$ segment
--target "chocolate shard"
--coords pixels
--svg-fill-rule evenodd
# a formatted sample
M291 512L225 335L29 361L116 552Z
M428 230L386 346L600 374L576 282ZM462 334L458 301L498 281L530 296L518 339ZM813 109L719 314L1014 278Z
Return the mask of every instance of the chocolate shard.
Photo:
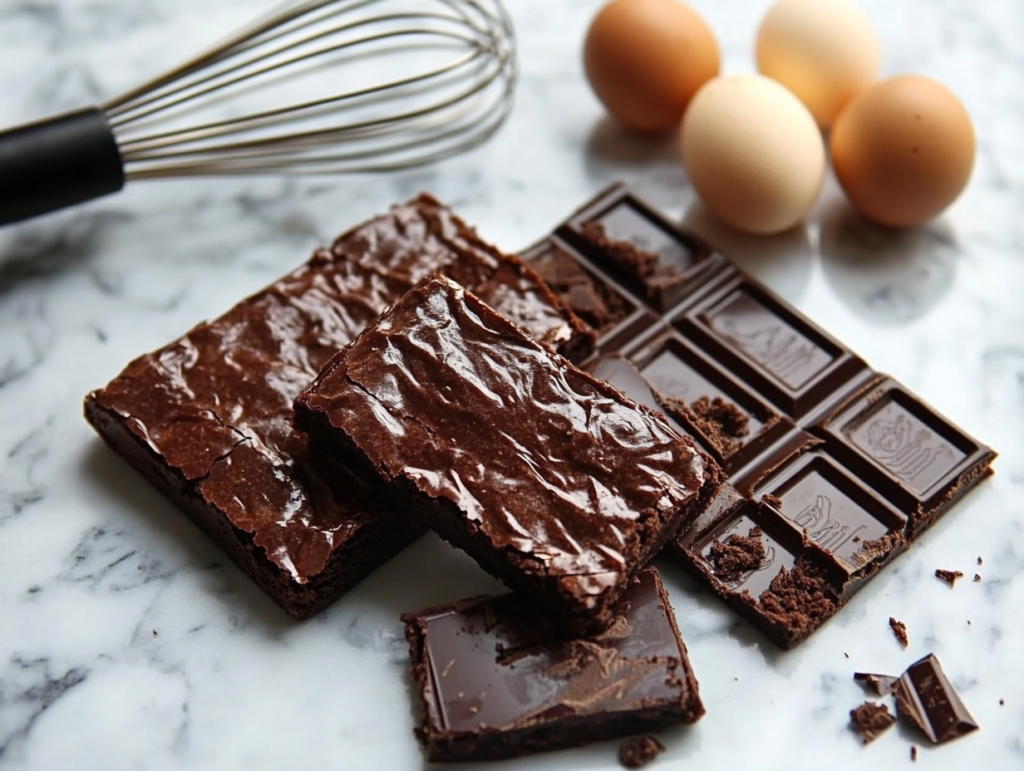
M930 654L909 667L893 687L898 714L915 725L934 743L943 743L960 737L979 729L978 725L965 706L944 673L937 656Z
M909 646L909 638L907 628L905 623L894 618L895 617L889 617L889 625L897 641L905 648Z
M895 683L900 679L894 676L878 674L858 672L854 674L854 679L880 696L890 694Z

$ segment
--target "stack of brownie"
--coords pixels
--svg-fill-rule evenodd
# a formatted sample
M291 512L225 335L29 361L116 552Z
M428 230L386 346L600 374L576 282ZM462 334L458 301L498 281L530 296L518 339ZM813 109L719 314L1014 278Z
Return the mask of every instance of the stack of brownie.
M520 259L493 249L438 201L424 195L348 232L302 267L169 345L132 362L113 382L86 397L85 414L104 439L205 530L262 589L299 620L316 613L430 527L515 591L501 598L459 602L403 616L422 704L421 739L431 760L498 758L696 721L704 710L661 580L648 561L664 547L783 647L798 643L834 614L859 585L900 552L961 495L989 473L993 455L862 361L730 263L617 186L601 194Z

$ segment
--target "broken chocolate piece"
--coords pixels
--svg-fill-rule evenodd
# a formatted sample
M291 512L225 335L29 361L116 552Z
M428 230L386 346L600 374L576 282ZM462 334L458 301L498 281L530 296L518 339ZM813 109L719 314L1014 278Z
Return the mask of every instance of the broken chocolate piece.
M909 639L906 624L892 617L889 617L889 625L895 637L904 648L908 647L909 643Z
M416 732L430 761L494 760L614 738L697 721L704 711L685 647L678 633L667 596L655 568L645 568L632 580L614 609L615 622L603 633L580 638L560 631L523 595L515 594L436 607L403 616L415 680L421 699L422 718Z
M961 578L964 574L960 571L952 571L941 569L935 569L935 576L949 584L952 589L957 579Z
M850 711L850 720L854 729L862 735L864 744L870 743L895 723L896 717L890 713L886 705L873 702L866 702Z
M619 761L625 768L636 769L644 767L659 755L665 752L665 748L658 739L650 735L646 735L627 739L619 748Z
M893 676L859 672L854 674L854 679L875 692L879 696L890 694L893 686L900 678Z
M930 654L909 667L893 687L898 714L920 728L933 743L941 743L955 739L978 729L978 725L966 708L945 675L935 654Z

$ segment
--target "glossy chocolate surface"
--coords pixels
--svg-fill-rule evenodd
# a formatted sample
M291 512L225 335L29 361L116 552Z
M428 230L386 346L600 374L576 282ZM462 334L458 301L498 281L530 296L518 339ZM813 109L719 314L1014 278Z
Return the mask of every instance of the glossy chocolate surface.
M688 523L669 551L776 643L788 648L806 638L868 580L904 549L966 492L990 474L995 453L966 434L893 380L871 370L859 356L757 281L618 185L599 194L523 255L542 262L555 253L576 259L586 275L600 278L602 293L615 292L641 308L632 316L603 330L595 354L582 366L620 389L636 402L663 412L677 430L687 434L726 471L729 480L702 512ZM722 554L735 553L737 543L753 548L752 538L758 538L764 555L744 573Z
M955 739L977 730L979 726L967 709L943 671L938 659L932 653L909 667L892 687L896 700L898 714L920 728L933 743L941 743Z
M704 713L695 681L656 570L647 567L633 579L615 606L615 622L604 632L584 638L561 633L520 594L439 607L403 616L422 699L423 721L419 731L431 760L496 758L526 751L551 749L582 741L604 739L641 729L640 723L618 721L629 717L650 726L696 721ZM545 736L543 747L535 746L531 737Z
M634 406L616 390L581 371L530 338L452 281L436 278L418 285L330 362L296 402L298 424L306 428L310 415L343 436L387 481L404 480L427 500L444 499L455 508L464 528L487 540L488 549L529 559L528 572L551 578L581 611L594 606L598 595L606 602L621 591L627 577L640 568L668 527L677 528L683 505L696 498L705 480L704 461L697 451L658 416Z
M341 236L329 250L319 250L307 264L242 302L212 322L200 324L179 340L133 361L115 380L87 398L87 412L102 435L109 417L119 421L150 450L148 475L173 474L188 491L180 493L213 509L226 525L248 534L287 581L301 584L322 572L334 554L345 547L366 523L377 523L385 508L378 491L362 492L366 483L334 470L334 486L324 480L309 461L305 438L292 428L292 401L329 359L422 275L443 270L478 286L512 318L548 343L581 351L591 344L583 326L518 258L504 256L484 243L445 206L423 195ZM358 546L364 550L377 548L371 543Z

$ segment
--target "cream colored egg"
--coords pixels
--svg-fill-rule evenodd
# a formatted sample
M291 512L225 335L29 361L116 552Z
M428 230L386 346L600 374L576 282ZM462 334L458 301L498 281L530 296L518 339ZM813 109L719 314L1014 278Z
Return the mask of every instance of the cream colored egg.
M818 127L806 107L788 90L773 80L759 75L738 75L712 79L694 96L684 118L681 131L682 158L695 188L711 212L731 226L747 232L763 234L781 232L801 221L813 205L821 189L826 167L825 147Z
M877 77L881 58L878 40L870 21L861 9L849 0L778 0L768 11L759 29L756 50L758 71L788 87L809 109L821 127L830 128L844 106L864 87Z

